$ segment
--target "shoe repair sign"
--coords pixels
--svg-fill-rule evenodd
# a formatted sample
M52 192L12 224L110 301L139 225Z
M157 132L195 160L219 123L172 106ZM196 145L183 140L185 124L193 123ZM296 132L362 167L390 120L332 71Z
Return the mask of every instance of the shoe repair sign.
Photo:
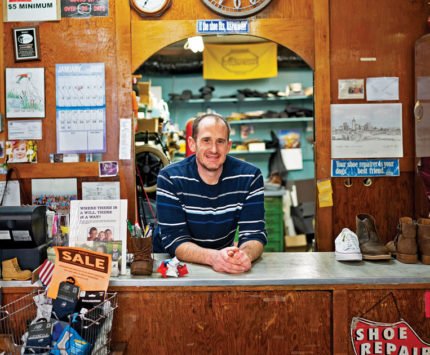
M400 176L399 165L399 159L360 159L344 160L336 159L332 161L332 177L372 177L395 176Z
M351 324L351 338L355 354L358 355L372 354L401 355L421 355L430 354L430 344L426 343L422 341L409 324L402 320L396 323L384 323L372 321L363 318L353 317Z

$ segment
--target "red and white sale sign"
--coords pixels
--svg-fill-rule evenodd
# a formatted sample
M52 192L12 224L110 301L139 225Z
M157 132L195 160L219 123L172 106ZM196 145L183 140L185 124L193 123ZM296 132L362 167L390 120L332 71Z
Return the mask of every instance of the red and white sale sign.
M430 354L430 345L422 340L420 338L406 321L402 320L396 323L384 323L372 321L363 318L353 317L351 324L351 338L355 354L360 355L387 354L385 355L421 355Z

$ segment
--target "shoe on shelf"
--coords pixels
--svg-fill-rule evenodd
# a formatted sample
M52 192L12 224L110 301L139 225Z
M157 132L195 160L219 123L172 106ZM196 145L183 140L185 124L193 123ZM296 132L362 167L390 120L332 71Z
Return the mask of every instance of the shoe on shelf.
M356 217L356 232L359 242L361 252L364 260L386 260L391 258L391 254L385 246L380 240L378 233L377 233L375 220L373 216L366 214L358 214Z
M31 279L32 275L32 274L30 270L21 270L20 266L19 266L17 258L15 256L15 258L3 261L2 264L2 278L4 281L8 281L15 280L23 281Z
M361 254L358 238L356 234L347 228L344 228L339 235L335 238L335 257L337 261L362 261L362 252Z
M417 231L417 226L414 222L411 217L401 217L399 221L397 234L394 240L387 243L386 246L392 255L396 257L398 261L409 264L417 262L418 258Z

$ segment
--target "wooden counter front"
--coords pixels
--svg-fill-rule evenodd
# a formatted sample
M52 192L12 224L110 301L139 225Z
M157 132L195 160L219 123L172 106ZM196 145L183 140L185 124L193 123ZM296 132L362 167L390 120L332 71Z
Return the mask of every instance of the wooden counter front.
M333 253L267 253L253 265L253 269L249 273L235 276L216 273L206 266L187 264L190 274L183 278L163 278L155 272L151 277L136 277L124 276L111 279L110 290L118 292L119 306L115 313L112 341L126 343L128 354L310 354L353 354L350 337L350 324L352 317L361 315L370 309L385 296L392 292L397 302L400 314L424 341L430 342L430 320L425 317L425 294L430 288L430 266L418 263L409 265L392 260L380 262L336 262ZM392 296L383 301L364 316L371 320L386 322L397 322L399 318ZM30 292L29 284L8 282L1 282L4 303L20 294Z

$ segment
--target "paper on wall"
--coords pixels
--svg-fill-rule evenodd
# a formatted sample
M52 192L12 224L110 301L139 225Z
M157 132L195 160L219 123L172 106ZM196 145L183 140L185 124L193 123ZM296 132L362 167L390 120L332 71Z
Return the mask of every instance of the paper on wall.
M302 149L300 148L292 148L288 149L281 149L281 153L282 159L287 170L299 170L303 169L303 164Z
M376 77L372 78L366 78L366 89L367 101L376 101L395 100L399 100L399 77Z
M19 181L17 180L12 180L7 182L7 187L5 192L6 181L0 181L0 200L2 195L4 194L2 206L19 206L21 205L20 198L20 188Z

